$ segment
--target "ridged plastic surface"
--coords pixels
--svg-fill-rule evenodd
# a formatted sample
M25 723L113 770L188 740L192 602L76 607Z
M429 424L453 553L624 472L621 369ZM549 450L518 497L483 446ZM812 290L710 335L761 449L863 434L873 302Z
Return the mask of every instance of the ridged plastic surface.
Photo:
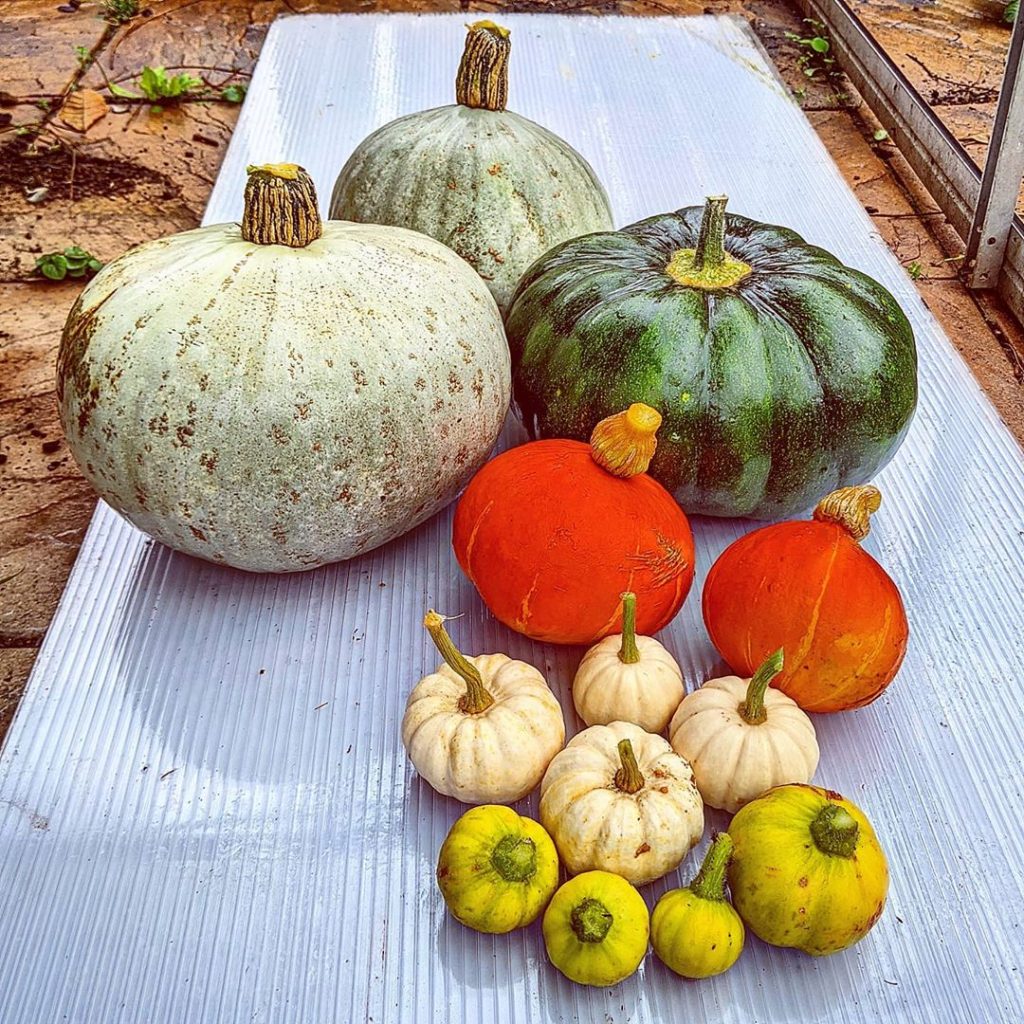
M870 937L846 953L818 960L749 940L738 967L718 979L685 984L650 956L637 976L608 991L574 987L546 962L539 925L503 938L477 935L449 919L432 878L437 849L461 808L417 779L400 746L399 721L410 686L438 660L419 622L426 606L463 615L452 630L467 652L505 650L546 670L575 730L569 687L580 651L535 645L495 624L459 572L449 549L450 512L358 561L295 577L255 577L207 565L154 545L102 506L93 523L0 759L0 1020L5 1024L298 1024L478 1022L907 1022L992 1024L1022 1020L1022 718L1019 688L1024 677L1024 458L742 24L735 21L508 16L514 40L510 105L573 141L604 179L620 224L727 191L734 211L791 226L888 285L914 322L921 353L921 404L908 441L879 481L886 498L866 545L891 572L905 595L913 637L903 671L881 700L858 712L816 719L823 756L816 780L856 800L872 819L891 860L889 905ZM450 101L465 16L292 17L273 26L208 210L207 222L238 218L246 163L296 159L312 172L324 201L347 154L368 131L398 114ZM748 524L697 520L698 579L688 603L662 638L679 659L691 689L720 666L699 618L699 587L713 559ZM680 880L675 875L644 890L649 903ZM704 844L680 871L691 875Z

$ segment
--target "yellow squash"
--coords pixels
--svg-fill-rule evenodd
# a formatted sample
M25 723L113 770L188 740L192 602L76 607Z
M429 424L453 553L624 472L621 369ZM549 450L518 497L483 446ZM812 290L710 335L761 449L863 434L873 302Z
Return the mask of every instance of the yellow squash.
M455 918L468 927L486 933L505 933L532 923L549 902L558 885L558 857L552 840L538 823L502 805L485 805L468 810L455 822L440 850L437 871L437 880L446 904Z
M867 818L859 808L835 792L803 784L780 785L740 809L728 829L735 847L728 874L734 905L747 926L762 940L777 946L794 947L813 955L826 955L843 950L863 938L882 914L888 888L888 870L885 855Z
M725 875L734 844L727 832L716 835L697 875L688 887L665 892L655 907L651 922L652 943L657 956L672 970L685 978L698 979L720 974L732 967L742 953L744 942L744 924L725 896Z
M557 891L544 915L543 932L548 955L553 965L572 981L582 984L603 987L614 985L635 972L646 953L649 935L649 914L644 900L633 886L620 876L603 871L590 871L573 877Z

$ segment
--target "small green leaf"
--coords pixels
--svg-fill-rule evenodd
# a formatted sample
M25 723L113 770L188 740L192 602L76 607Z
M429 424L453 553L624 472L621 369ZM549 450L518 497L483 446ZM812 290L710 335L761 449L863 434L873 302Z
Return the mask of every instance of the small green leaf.
M95 258L90 258L86 265L89 272L95 274L103 267L103 263Z
M49 279L54 280L63 280L67 273L67 262L61 254L54 253L37 259L36 266L43 275Z
M827 39L820 37L816 37L810 40L810 46L815 52L824 54L830 50L830 44Z
M156 104L152 104L149 109L151 114L157 115L162 114L163 110L162 106Z
M89 254L78 245L66 247L64 251L64 256L69 259L86 260L89 258Z
M139 98L139 94L116 83L112 82L108 84L108 88L111 94L117 97L128 98Z
M878 142L885 141L889 139L889 133L884 129L877 129L873 134L873 139Z
M225 87L221 92L221 98L228 102L237 103L242 103L246 95L246 86L243 84L232 84Z

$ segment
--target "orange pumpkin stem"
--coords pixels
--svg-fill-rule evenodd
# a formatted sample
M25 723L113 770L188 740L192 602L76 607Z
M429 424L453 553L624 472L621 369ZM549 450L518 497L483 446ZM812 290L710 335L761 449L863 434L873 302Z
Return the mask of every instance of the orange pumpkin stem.
M478 714L488 709L494 702L494 698L486 688L479 671L456 647L444 627L445 617L430 609L422 622L444 660L466 683L466 693L459 699L459 709L467 714Z
M616 772L614 778L615 785L620 791L630 794L636 794L645 784L645 780L636 760L630 739L622 739L617 745L621 766Z
M629 478L646 472L657 447L656 433L662 422L661 413L644 403L635 403L626 410L603 419L594 428L590 440L592 458L602 468L613 475L623 478Z
M784 664L784 653L782 647L765 659L749 682L744 702L740 706L740 714L749 725L759 725L767 720L767 712L764 706L765 693L772 680L781 672Z
M814 511L813 518L818 521L836 523L848 532L852 538L858 542L867 536L870 530L870 516L879 509L882 499L880 491L874 485L861 485L838 489L828 495L819 502Z

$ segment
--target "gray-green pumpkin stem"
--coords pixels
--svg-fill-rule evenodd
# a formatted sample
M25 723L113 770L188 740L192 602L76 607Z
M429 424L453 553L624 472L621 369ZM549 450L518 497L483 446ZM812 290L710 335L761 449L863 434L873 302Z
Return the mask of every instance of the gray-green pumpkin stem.
M817 815L810 825L810 832L815 843L823 853L846 858L852 857L856 849L859 835L859 825L850 813L839 804L828 803Z
M725 233L724 218L728 197L724 195L706 197L706 199L694 255L693 269L699 271L708 268L719 267L725 262L726 254L724 245Z
M754 725L763 723L768 718L764 703L766 691L771 682L782 670L784 663L784 653L782 647L766 658L749 681L744 702L740 708L741 715L748 724Z
M488 19L469 25L465 46L456 78L456 100L458 104L469 107L497 111L505 111L508 95L508 62L510 51L510 32Z
M588 896L572 909L570 916L570 925L578 940L587 943L599 943L606 937L614 922L614 917L607 908L598 900Z
M264 245L283 245L295 248L305 247L322 235L322 225L315 188L311 178L303 168L295 164L249 165L247 172L241 233L246 241Z
M715 835L698 872L688 888L700 898L716 901L725 901L725 885L726 873L733 849L733 842L728 832L720 832Z
M488 709L494 702L494 698L486 688L479 671L456 647L444 627L444 617L431 609L425 617L423 623L438 650L449 667L462 678L466 685L466 693L460 698L459 705L460 710L467 714L478 714Z
M492 865L501 877L508 882L526 882L536 874L537 859L535 843L526 836L506 835L496 845L492 853L491 860Z
M619 660L625 664L637 664L640 660L640 656L636 641L636 628L635 624L636 606L636 595L632 592L627 592L621 595L623 619L621 645L618 654Z

